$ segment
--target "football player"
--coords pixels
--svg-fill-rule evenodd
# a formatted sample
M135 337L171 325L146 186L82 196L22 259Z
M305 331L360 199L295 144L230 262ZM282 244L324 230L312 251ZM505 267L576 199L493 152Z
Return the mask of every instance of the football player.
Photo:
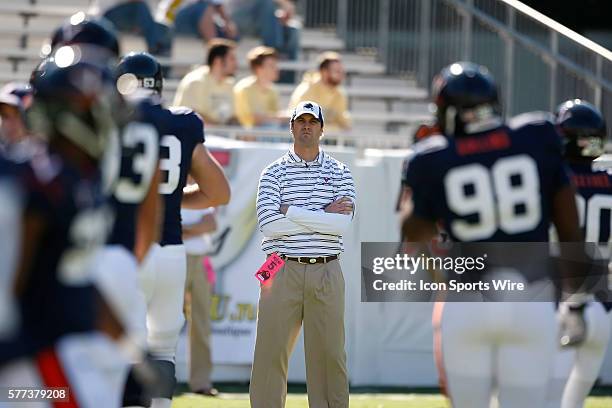
M182 239L180 212L181 206L188 208L204 208L227 204L230 195L229 184L220 166L204 145L204 123L198 114L187 108L169 108L153 116L161 135L160 169L162 173L159 191L164 201L163 225L160 240L154 245L143 266L140 280L147 304L147 340L149 351L158 363L158 367L166 373L168 381L165 387L160 387L153 400L153 407L170 407L175 384L175 374L174 359L179 335L184 323L183 310L184 289L186 276L186 254ZM160 107L163 83L162 67L154 57L146 53L130 53L122 58L117 67L117 87L123 93L149 91ZM197 186L184 194L188 173L196 181Z
M157 193L159 186L159 161L160 137L154 118L162 108L152 104L146 95L126 95L127 97L119 99L113 107L113 113L118 125L118 133L111 135L103 166L105 178L105 192L115 213L115 221L107 243L96 259L94 273L97 285L106 297L125 330L125 336L118 342L133 363L141 361L146 348L146 305L138 280L138 269L152 244L159 236L159 224L158 219L161 215L161 201ZM65 44L87 44L87 50L91 50L114 65L120 57L117 35L105 21L87 18L83 13L76 13L55 31L48 47L52 51ZM127 367L116 374L118 395L123 388ZM129 397L123 402L129 405L142 403L140 392L128 393L138 399L134 401ZM139 364L140 371L146 370L146 364Z
M400 215L401 218L405 218L411 211L411 192L406 183L405 177L407 166L414 152L410 152L404 160L402 164L402 177L396 205L396 210ZM439 135L440 131L438 126L434 124L420 124L413 135L413 140L415 143L433 135Z
M13 290L18 301L21 323L18 333L0 347L0 383L4 386L67 387L67 397L73 405L94 406L113 406L116 401L110 397L107 379L103 374L104 370L113 368L117 361L114 355L115 347L109 339L120 334L120 326L95 288L91 273L96 251L106 240L112 221L112 212L105 203L99 164L115 126L110 107L115 103L116 95L112 73L102 64L81 58L87 51L74 47L59 49L34 84L35 98L28 115L33 131L44 136L48 143L48 151L38 154L25 164L19 174L23 195L20 254Z
M572 172L572 180L577 189L576 197L581 225L587 242L599 243L600 255L609 260L610 252L612 197L612 178L609 171L593 169L593 161L604 153L604 145L606 137L606 125L602 114L591 103L578 99L565 101L557 109L556 122L564 142L564 155ZM605 289L595 294L601 294L602 300L569 306L563 303L559 306L565 314L577 310L583 313L587 328L584 340L574 348L559 350L556 360L556 367L549 392L549 408L581 408L598 376L610 337L612 304Z
M485 67L463 61L446 67L433 80L433 98L437 106L436 122L442 134L430 136L415 144L415 154L408 164L405 177L407 186L412 190L413 209L402 225L404 240L412 242L426 242L436 234L438 220L454 242L504 242L547 241L550 221L554 222L562 241L576 242L581 240L573 188L570 183L562 157L560 139L552 123L537 119L512 128L502 121L497 86ZM556 343L554 306L552 302L488 303L449 302L437 304L434 316L436 355L442 382L455 408L488 408L495 386L499 392L498 399L502 408L537 407L544 406L548 373L552 360L552 349Z

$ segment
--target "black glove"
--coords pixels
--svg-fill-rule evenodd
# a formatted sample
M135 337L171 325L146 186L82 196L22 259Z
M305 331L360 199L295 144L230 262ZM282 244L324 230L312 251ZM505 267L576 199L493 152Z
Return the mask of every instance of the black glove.
M562 347L574 347L580 345L585 340L587 332L587 325L584 316L585 304L573 305L562 311L560 316L561 326L561 330L560 343Z

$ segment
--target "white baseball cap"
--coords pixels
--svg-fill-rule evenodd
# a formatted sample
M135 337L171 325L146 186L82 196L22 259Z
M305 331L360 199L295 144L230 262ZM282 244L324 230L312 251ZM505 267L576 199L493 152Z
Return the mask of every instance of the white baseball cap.
M294 110L291 119L292 123L295 119L304 114L310 114L317 118L323 128L324 121L322 109L317 103L310 101L303 101L298 104Z

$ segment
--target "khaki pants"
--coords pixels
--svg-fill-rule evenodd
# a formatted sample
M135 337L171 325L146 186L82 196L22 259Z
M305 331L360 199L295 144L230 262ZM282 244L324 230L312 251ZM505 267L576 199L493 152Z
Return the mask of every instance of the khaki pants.
M212 366L210 347L210 337L211 333L210 322L210 312L211 290L208 280L203 267L203 255L187 255L187 275L185 293L189 292L191 301L186 309L186 314L189 324L189 348L190 352L189 371L189 383L191 390L196 391L212 387L210 377Z
M339 262L335 260L326 264L303 265L293 261L287 261L271 282L261 287L259 301L255 353L250 386L250 399L252 408L284 408L286 397L288 360L294 346L303 321L304 327L305 355L309 408L347 408L349 403L348 380L346 366L344 318L344 280Z

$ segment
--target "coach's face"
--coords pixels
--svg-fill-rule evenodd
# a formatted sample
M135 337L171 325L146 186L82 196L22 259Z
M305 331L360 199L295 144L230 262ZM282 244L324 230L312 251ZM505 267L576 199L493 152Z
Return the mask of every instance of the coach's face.
M291 128L295 144L302 147L311 147L318 146L322 133L322 126L318 119L313 115L306 113L294 119L292 123Z

